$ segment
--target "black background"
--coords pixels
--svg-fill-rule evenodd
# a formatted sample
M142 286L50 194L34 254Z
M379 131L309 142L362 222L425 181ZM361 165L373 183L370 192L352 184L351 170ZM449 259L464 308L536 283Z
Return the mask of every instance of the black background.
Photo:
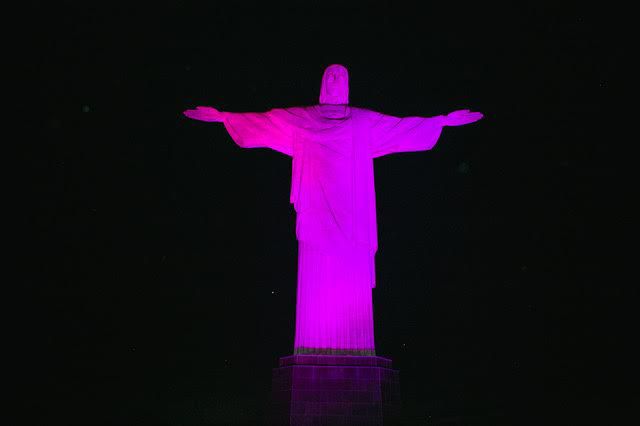
M223 6L210 2L144 2L133 5L69 2L30 5L22 55L30 94L19 108L30 119L27 162L20 177L25 183L22 222L29 235L16 248L21 258L18 284L27 302L10 326L17 331L19 409L26 424L123 425L260 424L267 407L271 368L292 351L295 308L296 247L293 210L289 204L290 159L272 150L240 150L220 125L189 120L180 113L199 104L230 111L252 111L317 103L322 72L327 65L340 62L350 70L350 103L396 116L434 116L465 107L485 113L485 119L472 125L446 129L433 151L386 156L375 161L380 250L377 257L377 287L373 293L377 353L392 358L399 369L407 424L568 424L605 424L623 417L639 393L619 393L613 383L626 378L631 360L619 329L631 319L624 282L615 278L617 241L631 223L627 195L616 175L621 169L613 116L622 51L611 14L598 8L445 4L420 6L391 2L355 6L328 1L312 6L255 5Z

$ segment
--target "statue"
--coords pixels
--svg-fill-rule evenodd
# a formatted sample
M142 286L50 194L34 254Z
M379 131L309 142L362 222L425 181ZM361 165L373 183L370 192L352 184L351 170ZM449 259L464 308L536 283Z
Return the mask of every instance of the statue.
M222 122L235 143L244 148L270 148L292 157L292 176L290 198L296 212L296 236L299 243L297 296L294 354L375 355L372 302L372 289L375 285L374 257L377 250L377 238L373 159L392 153L430 150L436 143L444 126L459 126L475 122L483 117L482 113L460 110L434 117L396 117L349 105L348 73L344 66L335 64L328 67L323 73L319 104L305 107L278 108L265 112L223 112L211 107L200 106L183 112L188 118L208 122Z

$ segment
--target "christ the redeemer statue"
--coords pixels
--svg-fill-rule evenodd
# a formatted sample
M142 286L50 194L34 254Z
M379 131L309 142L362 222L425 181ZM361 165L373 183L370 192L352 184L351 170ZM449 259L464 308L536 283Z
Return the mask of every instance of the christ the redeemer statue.
M395 117L365 109L350 106L348 102L348 72L343 65L331 65L325 70L322 80L319 105L275 109L265 112L223 112L211 107L199 107L183 112L187 117L205 122L222 122L236 144L244 148L270 148L292 157L292 179L290 199L296 211L296 235L299 243L297 297L294 354L375 355L372 301L372 289L375 285L374 257L377 250L377 237L373 159L392 153L430 150L436 143L444 126L458 126L474 122L484 117L481 113L462 110L434 117Z

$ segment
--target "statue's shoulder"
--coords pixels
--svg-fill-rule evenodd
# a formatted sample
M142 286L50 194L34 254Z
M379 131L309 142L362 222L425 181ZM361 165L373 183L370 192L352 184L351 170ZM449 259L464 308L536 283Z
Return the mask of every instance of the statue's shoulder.
M277 108L278 113L282 115L284 119L293 122L302 122L308 119L310 115L309 112L309 107L305 106L295 106L289 107Z
M351 106L352 113L354 113L363 116L375 115L377 113L374 111L366 108Z
M314 107L312 106L293 106L295 107L290 107L284 108L284 110L291 114L302 117L307 116L308 116L310 109Z

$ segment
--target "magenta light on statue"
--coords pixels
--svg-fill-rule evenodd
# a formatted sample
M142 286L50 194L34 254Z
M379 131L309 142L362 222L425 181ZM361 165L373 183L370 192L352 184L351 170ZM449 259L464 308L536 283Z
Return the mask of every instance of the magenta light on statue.
M343 65L331 65L323 73L319 105L275 109L265 112L223 112L211 107L201 107L183 112L188 118L210 122L222 122L236 144L244 148L270 148L292 157L292 177L290 199L296 211L296 235L299 243L297 300L294 354L375 355L373 324L372 289L375 285L375 254L377 250L377 235L373 159L391 153L430 150L436 143L444 126L458 126L474 122L482 118L482 113L462 110L434 117L395 117L349 105L348 72Z

